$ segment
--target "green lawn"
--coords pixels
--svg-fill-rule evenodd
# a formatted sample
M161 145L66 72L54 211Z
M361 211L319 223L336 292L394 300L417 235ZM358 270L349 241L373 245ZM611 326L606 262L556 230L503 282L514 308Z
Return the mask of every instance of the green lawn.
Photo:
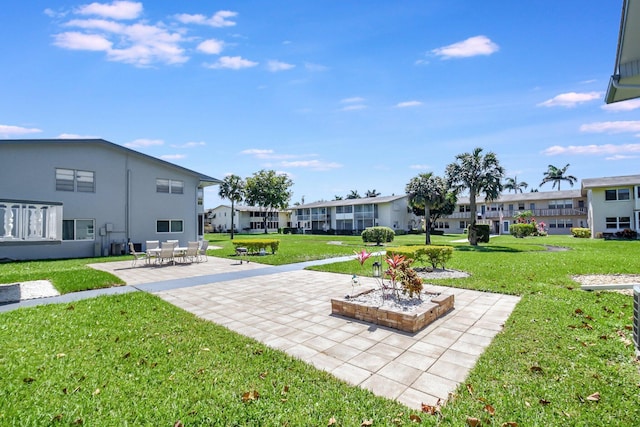
M152 296L139 293L77 302L72 306L61 305L31 308L0 314L0 376L3 380L0 399L0 425L71 424L81 419L85 425L168 425L180 420L186 425L328 425L332 416L338 425L357 425L371 418L375 425L404 425L414 412L353 387L349 387L277 351L192 316ZM420 414L423 425L464 426L468 417L477 418L485 425L547 426L552 425L637 425L640 414L640 376L631 341L632 297L613 292L583 292L570 276L577 274L639 274L640 241L605 241L556 236L520 239L502 235L476 248L454 241L464 236L433 236L433 243L454 245L454 255L447 267L470 272L470 278L433 281L450 286L518 295L522 297L513 314L439 416ZM268 236L283 239L278 254L256 257L255 261L279 264L329 256L350 255L364 247L359 237L325 236ZM15 272L10 265L0 265L0 283L11 273L12 280L44 278L70 261L19 264L22 272ZM371 267L367 264L363 270L355 260L315 268L335 272L366 274ZM211 243L224 249L209 251L209 255L234 256L229 236L207 235ZM97 279L75 277L89 274L82 260L77 260L77 271L58 280L84 283ZM397 236L392 245L422 244L425 236ZM258 391L258 400L242 402L243 393ZM547 246L568 248L563 251L548 251Z

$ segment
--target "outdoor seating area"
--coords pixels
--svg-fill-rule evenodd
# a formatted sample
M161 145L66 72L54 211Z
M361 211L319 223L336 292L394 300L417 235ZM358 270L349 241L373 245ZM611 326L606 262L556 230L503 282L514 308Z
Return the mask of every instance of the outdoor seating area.
M174 265L177 263L196 263L208 261L207 256L208 241L191 241L187 242L187 246L180 246L179 240L169 240L162 242L156 240L152 241L146 241L145 248L143 252L136 251L133 243L129 242L129 253L133 256L132 267L139 265L139 261L142 261L142 265L151 266Z

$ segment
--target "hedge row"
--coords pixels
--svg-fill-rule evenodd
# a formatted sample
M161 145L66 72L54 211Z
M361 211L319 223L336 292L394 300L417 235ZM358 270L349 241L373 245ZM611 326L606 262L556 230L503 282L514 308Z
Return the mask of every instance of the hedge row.
M517 238L522 238L533 235L536 230L535 224L523 223L517 223L513 224L509 227L510 234Z
M233 240L233 244L236 250L240 247L246 248L248 253L259 253L263 248L265 251L268 246L274 255L279 248L280 240L274 239L243 239L241 240Z
M400 246L387 249L387 254L392 255L401 255L408 259L412 259L418 263L430 263L433 268L437 268L439 264L444 269L447 262L451 259L453 252L453 247L449 246L421 245L417 245L413 246Z

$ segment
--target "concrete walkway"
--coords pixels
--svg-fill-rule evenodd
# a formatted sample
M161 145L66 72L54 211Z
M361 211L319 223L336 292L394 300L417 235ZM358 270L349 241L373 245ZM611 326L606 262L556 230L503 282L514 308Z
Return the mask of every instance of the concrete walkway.
M110 289L122 292L142 290L154 293L165 300L194 314L269 345L322 369L351 384L363 387L379 395L397 400L419 410L422 402L433 405L440 399L445 400L466 377L480 355L498 333L518 302L519 297L427 285L429 291L443 291L455 294L455 309L416 334L412 334L332 315L330 299L351 292L351 278L347 275L302 270L306 265L336 261L330 260L276 267L211 257L204 263L158 267L145 266L132 268L130 262L95 263L92 267L113 273L124 280L129 286Z

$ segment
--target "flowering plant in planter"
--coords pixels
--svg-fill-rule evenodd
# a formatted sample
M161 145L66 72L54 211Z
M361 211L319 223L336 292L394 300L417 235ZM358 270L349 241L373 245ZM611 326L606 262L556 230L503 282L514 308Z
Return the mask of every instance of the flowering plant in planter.
M394 297L398 301L401 293L412 299L415 295L419 300L423 285L422 280L411 266L413 259L408 259L401 255L395 254L384 259L388 267L381 277L376 277L377 281L385 299ZM361 252L356 252L356 259L360 264L363 270L365 261L373 255L363 249ZM355 273L352 277L352 288L359 284L358 277ZM388 280L386 283L385 278Z

